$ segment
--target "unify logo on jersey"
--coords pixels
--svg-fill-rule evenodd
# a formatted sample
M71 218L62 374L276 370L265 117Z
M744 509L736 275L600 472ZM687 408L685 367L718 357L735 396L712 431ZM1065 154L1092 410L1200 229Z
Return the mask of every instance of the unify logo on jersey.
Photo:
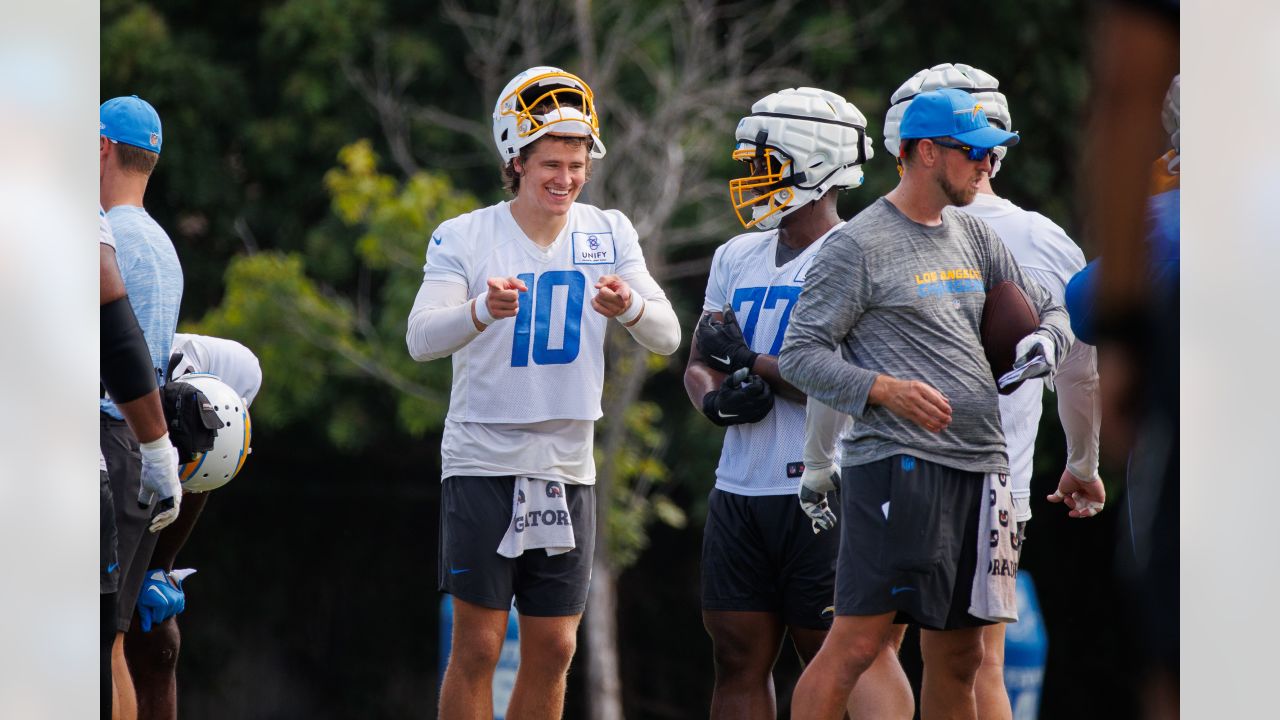
M615 244L612 232L575 232L571 233L573 252L573 264L612 264L616 262Z

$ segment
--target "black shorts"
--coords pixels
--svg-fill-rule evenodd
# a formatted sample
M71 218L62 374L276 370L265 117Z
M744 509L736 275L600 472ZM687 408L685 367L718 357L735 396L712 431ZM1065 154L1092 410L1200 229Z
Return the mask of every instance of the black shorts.
M927 629L946 630L992 624L968 614L977 559L977 539L980 505L983 499L984 473L961 471L910 456L900 455L870 463L843 468L840 497L843 515L836 585L836 614L865 616L897 611L895 622L914 622Z
M585 607L594 555L596 510L594 486L564 483L576 548L567 553L549 557L543 549L528 550L515 559L498 555L497 550L511 522L515 477L455 476L444 479L441 490L439 561L439 589L467 602L498 610L509 610L513 597L517 608L522 615L553 617L579 615Z
M117 537L117 554L120 576L116 626L121 633L129 629L134 610L157 540L157 534L148 531L154 505L148 508L139 508L137 500L140 488L141 460L138 442L125 422L100 413L100 446L108 467L108 476L114 501L114 514Z
M100 472L100 594L117 592L119 585L119 564L117 560L117 536L115 522L115 514L113 498L107 472L104 470Z
M710 496L702 549L701 582L702 609L709 611L753 611L777 613L788 626L816 629L829 629L832 617L838 535L830 531L815 534L795 495L751 497L713 489Z

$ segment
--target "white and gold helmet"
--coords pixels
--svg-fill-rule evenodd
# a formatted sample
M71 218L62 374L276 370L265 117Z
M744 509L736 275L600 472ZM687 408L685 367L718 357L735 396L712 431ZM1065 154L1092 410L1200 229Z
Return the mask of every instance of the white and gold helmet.
M815 88L802 87L786 89L766 96L753 105L750 114L740 120L735 131L736 145L731 157L747 165L747 175L730 181L731 202L740 221L747 228L771 229L778 226L783 217L835 188L859 187L864 179L861 165L873 156L872 143L867 134L865 117L854 105L835 93Z
M885 146L896 159L900 155L899 128L907 107L915 96L925 92L946 88L960 89L972 94L987 116L989 123L1005 131L1013 132L1011 117L1006 96L998 91L999 81L988 73L968 65L959 63L943 63L918 72L892 94L885 122ZM995 176L1008 150L1004 145L994 148L995 159L990 176Z
M208 373L189 373L181 376L180 380L196 387L206 396L222 424L218 429L213 448L205 452L198 453L187 463L180 467L179 476L184 492L207 492L221 487L230 481L241 469L251 450L251 422L246 402L228 385L216 376Z
M592 138L591 157L597 159L605 155L606 149L599 136L599 121L592 90L582 79L561 69L547 66L538 66L527 69L513 78L502 91L493 111L493 131L495 144L504 164L519 156L520 149L549 133Z

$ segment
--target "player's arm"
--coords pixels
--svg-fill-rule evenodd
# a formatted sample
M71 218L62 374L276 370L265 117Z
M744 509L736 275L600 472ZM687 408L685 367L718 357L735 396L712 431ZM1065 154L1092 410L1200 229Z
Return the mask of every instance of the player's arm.
M594 286L598 293L592 298L592 308L601 315L618 320L641 345L652 352L662 355L671 355L678 349L681 337L679 321L673 308L658 284L646 271L632 273L626 278L613 274L602 276Z
M114 249L100 243L100 379L140 442L146 443L168 435L149 349L126 294L125 286L116 263Z
M503 317L514 316L518 308L518 290L503 288L496 290L492 287L477 298L468 298L468 287L464 283L428 278L422 283L408 318L406 334L406 344L411 358L420 362L446 357L466 346L490 325Z
M772 409L775 401L773 392L769 384L759 375L750 374L747 368L739 368L731 374L722 373L707 363L698 349L696 337L691 344L690 355L684 378L686 392L694 406L716 425L725 426L758 422L766 417Z
M701 348L700 355L707 364L725 374L740 367L746 367L751 374L759 375L769 384L776 395L801 403L805 401L805 394L782 377L778 367L777 356L753 352L747 344L731 307L726 304L725 311L704 313L695 329L695 338Z
M170 442L148 347L128 300L115 258L115 249L100 243L100 379L139 441L142 464L139 504L145 508L158 496L160 503L150 525L151 532L156 532L173 522L179 515L181 496L176 448Z
M849 421L849 417L810 397L806 404L805 439L802 458L804 465L798 495L802 509L810 516L814 532L830 529L835 525L836 517L828 505L827 493L838 488L840 477L840 468L835 465L836 453L836 444L843 429Z

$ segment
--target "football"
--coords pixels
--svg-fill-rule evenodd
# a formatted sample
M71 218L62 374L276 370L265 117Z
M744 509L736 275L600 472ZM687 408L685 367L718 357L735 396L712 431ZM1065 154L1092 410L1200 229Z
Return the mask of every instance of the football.
M1012 369L1018 342L1038 328L1040 321L1038 314L1025 292L1013 282L1001 281L987 292L981 320L980 331L982 345L993 374L993 382ZM1000 390L1001 394L1009 394L1019 387L1019 383Z

